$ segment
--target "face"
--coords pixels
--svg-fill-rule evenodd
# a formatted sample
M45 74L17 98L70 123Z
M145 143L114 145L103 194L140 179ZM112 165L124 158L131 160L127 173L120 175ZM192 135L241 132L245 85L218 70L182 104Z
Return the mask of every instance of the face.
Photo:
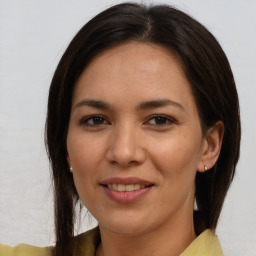
M203 137L197 108L188 82L175 55L160 46L137 42L130 42L106 51L94 59L84 71L75 85L67 140L68 162L72 166L75 185L81 200L90 212L98 221L100 227L113 232L131 234L147 232L156 229L162 225L178 225L189 221L193 222L194 186L196 170L203 168L202 157L206 143Z

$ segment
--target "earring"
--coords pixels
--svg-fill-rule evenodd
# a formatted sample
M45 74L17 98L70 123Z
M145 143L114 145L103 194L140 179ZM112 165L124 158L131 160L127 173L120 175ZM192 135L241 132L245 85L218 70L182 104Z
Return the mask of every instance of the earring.
M70 166L70 167L70 171L72 174L73 170L72 166Z
M207 171L208 169L206 165L204 167L204 171Z

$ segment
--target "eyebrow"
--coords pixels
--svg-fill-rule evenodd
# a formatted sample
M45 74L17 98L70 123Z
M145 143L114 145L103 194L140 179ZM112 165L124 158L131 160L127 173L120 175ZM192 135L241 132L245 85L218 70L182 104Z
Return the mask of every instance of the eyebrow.
M154 108L161 107L169 105L175 106L185 111L185 109L182 104L179 103L169 99L156 99L158 100L147 101L140 103L138 107L136 108L141 109L149 109Z
M138 110L150 109L155 108L166 106L168 105L175 106L183 110L185 110L185 109L182 104L179 103L169 99L158 99L156 100L146 101L139 104L136 108ZM100 100L84 99L76 104L74 107L74 109L84 106L89 106L95 108L101 109L103 110L107 110L111 109L111 105L108 103Z
M88 106L104 110L110 109L110 104L107 103L99 100L89 100L85 99L77 103L74 107L74 109L84 106Z

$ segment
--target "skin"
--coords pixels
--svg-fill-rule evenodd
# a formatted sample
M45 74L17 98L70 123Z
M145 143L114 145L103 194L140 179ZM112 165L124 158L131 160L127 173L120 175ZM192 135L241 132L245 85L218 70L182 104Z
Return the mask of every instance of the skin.
M138 255L149 255L168 256L179 255L195 238L193 219L194 196L195 190L195 176L197 171L204 171L204 166L211 168L217 160L220 150L224 127L220 121L206 133L202 132L197 108L188 82L183 72L178 58L168 50L160 46L138 42L130 42L105 51L95 58L84 71L75 85L67 141L68 154L67 159L73 170L74 182L81 200L90 212L98 221L101 233L102 242L98 248L97 255L113 256ZM124 204L114 201L107 196L100 184L103 180L115 177L137 177L148 181L153 184L149 192L137 201ZM88 104L88 100L101 101L107 104L108 108ZM162 101L162 104L141 104L149 101ZM161 115L160 119L154 116Z

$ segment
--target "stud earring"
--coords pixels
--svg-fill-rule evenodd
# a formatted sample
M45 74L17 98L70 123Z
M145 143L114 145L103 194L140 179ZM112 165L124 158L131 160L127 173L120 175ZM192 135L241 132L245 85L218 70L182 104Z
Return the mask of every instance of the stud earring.
M204 171L207 171L208 169L206 165L204 167Z
M70 167L70 171L72 174L73 170L72 166L70 166Z

